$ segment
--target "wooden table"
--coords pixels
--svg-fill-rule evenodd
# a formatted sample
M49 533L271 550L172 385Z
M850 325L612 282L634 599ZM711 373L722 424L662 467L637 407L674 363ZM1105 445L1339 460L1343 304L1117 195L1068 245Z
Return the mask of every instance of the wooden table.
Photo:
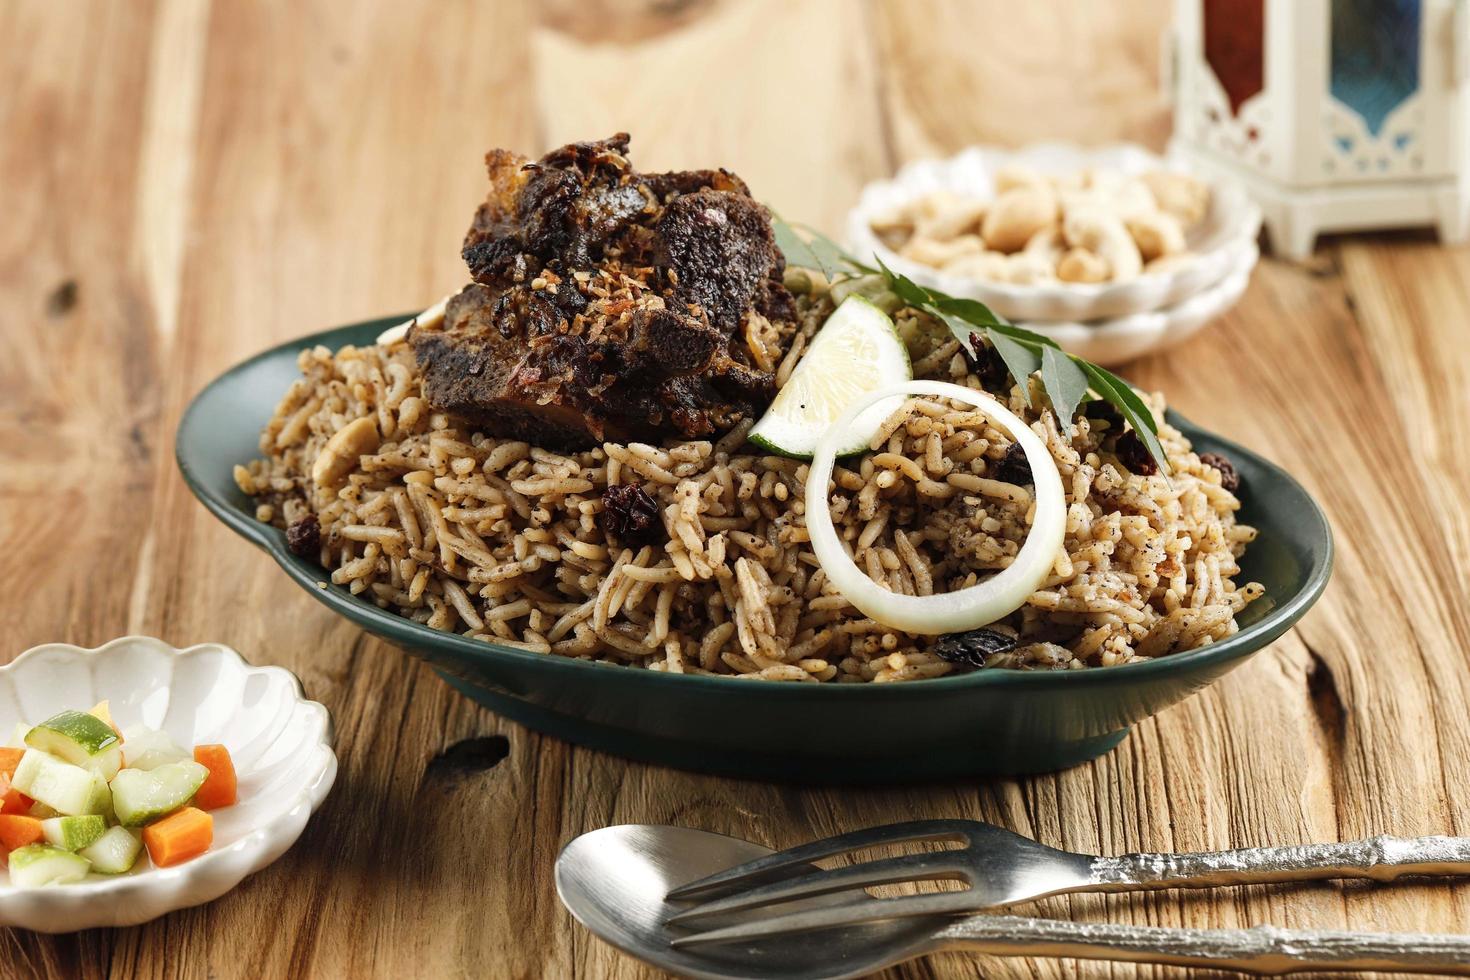
M1332 515L1341 550L1334 582L1298 629L1203 694L1143 725L1111 756L1055 776L891 789L813 790L699 776L624 762L525 732L453 694L417 661L365 636L300 593L268 558L233 536L190 497L173 466L171 437L184 404L212 375L265 346L321 327L422 305L465 281L457 244L484 187L480 154L497 145L530 151L628 128L641 167L730 166L781 211L833 230L860 185L909 159L983 140L1165 138L1168 112L1154 91L1165 0L1121 4L595 0L540 4L303 2L7 0L0 7L0 446L0 527L8 549L4 658L47 640L97 644L124 633L152 633L179 645L212 639L293 670L334 715L342 770L334 793L287 857L217 902L132 929L55 938L5 933L0 973L76 976L647 976L579 928L556 901L549 874L555 852L577 832L623 821L669 822L752 836L773 847L896 818L962 816L993 820L1057 846L1105 852L1207 848L1398 834L1470 833L1470 563L1470 290L1470 255L1415 234L1330 240L1309 268L1264 261L1240 307L1186 346L1127 369L1196 420L1261 450L1298 475ZM1413 884L1392 887L1322 886L1049 901L1042 914L1169 925L1470 930L1470 888ZM1076 963L943 957L895 971L902 976L1095 975Z

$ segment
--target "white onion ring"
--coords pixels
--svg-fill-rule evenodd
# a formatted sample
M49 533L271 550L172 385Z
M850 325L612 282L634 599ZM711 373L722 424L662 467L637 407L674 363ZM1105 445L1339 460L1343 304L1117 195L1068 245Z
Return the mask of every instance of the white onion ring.
M424 325L440 321L444 318L448 301L452 298L452 295L446 297L408 321L386 329L376 337L375 343L381 346L390 346L405 339L409 329L416 325Z
M947 382L914 380L876 390L852 402L817 444L808 472L805 497L806 522L813 549L830 582L861 612L884 625L911 633L931 635L964 631L992 623L1019 608L1049 574L1064 541L1066 509L1060 476L1049 450L1021 419L984 393ZM1011 565L983 583L951 593L926 596L912 596L891 592L875 583L850 557L833 526L827 490L836 457L837 444L861 412L888 397L917 394L947 398L972 406L1005 431L1022 447L1031 469L1035 490L1035 515L1029 535Z

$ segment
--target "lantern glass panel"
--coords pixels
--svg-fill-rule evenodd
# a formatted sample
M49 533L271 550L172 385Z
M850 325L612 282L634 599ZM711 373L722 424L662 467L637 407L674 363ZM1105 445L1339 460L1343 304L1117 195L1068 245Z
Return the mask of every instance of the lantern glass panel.
M1419 89L1421 0L1331 0L1330 92L1334 98L1360 116L1369 133L1378 139L1391 113Z
M1264 88L1264 0L1203 0L1203 44L1205 60L1213 71L1228 99L1232 115L1238 115L1242 104Z

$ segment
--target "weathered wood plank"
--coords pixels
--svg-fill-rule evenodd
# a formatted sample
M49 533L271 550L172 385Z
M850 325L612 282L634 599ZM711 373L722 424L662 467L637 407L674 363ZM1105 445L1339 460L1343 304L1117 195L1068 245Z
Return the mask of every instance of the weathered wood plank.
M148 511L156 489L152 476L158 440L160 368L148 293L133 235L140 219L132 191L138 179L142 103L147 81L147 48L156 15L150 4L75 3L64 16L51 4L25 1L0 7L0 34L8 52L0 64L0 191L5 219L0 225L0 328L8 353L0 365L0 436L8 450L0 469L0 539L8 544L15 592L4 604L8 660L31 645L50 640L97 643L124 629L146 523L131 516ZM16 974L74 975L106 971L109 945L105 934L61 941L5 930L0 959Z

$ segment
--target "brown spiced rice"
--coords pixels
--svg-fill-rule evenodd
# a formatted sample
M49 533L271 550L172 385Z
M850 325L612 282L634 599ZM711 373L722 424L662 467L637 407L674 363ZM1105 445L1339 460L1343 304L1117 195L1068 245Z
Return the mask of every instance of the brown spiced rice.
M800 681L881 682L937 677L961 669L931 653L935 638L900 633L864 617L831 589L810 548L803 516L804 462L752 452L743 442L748 423L717 440L604 446L582 453L559 453L473 431L426 404L411 350L401 341L390 345L306 350L300 355L301 372L261 436L263 458L235 468L237 483L257 500L257 516L284 528L312 514L320 521L320 562L339 586L429 627L543 654L608 661L656 670ZM1256 532L1235 520L1238 501L1178 431L1162 423L1162 400L1152 399L1173 477L1131 475L1109 449L1118 434L1106 421L1079 417L1069 438L1049 411L1028 408L1017 387L999 396L1048 444L1062 477L1069 511L1064 547L1050 576L1020 610L992 628L1016 635L1017 648L988 658L987 668L1071 669L1122 664L1198 647L1236 632L1235 614L1264 591L1258 583L1236 585L1237 560ZM869 454L836 468L831 503L835 523L870 576L905 594L928 594L969 586L1010 563L1027 533L1030 488L996 478L1010 440L977 413L939 401L914 398L885 423ZM605 532L598 516L608 484L640 483L661 509L667 544L626 547ZM984 389L955 343L911 311L897 317L914 355L915 375ZM784 380L831 306L821 282L801 300L803 326L794 338L756 338Z

